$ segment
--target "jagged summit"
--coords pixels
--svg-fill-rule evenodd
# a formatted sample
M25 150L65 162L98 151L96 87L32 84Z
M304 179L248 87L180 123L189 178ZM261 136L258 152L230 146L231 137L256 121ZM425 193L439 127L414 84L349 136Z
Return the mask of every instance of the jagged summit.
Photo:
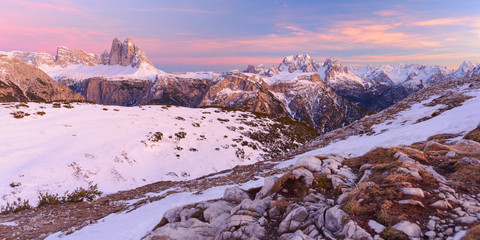
M61 67L65 67L68 65L75 65L79 64L87 66L94 66L99 64L100 62L100 56L96 54L90 53L88 53L82 50L70 49L64 46L59 46L56 53L55 60L53 65L60 65Z
M118 65L125 66L138 67L144 63L153 66L152 62L148 58L145 52L140 49L138 45L134 44L132 40L128 38L122 42L116 37L112 42L111 50L108 54L106 49L101 57L101 63L105 65Z
M20 58L27 63L39 67L45 66L66 68L71 65L95 66L102 65L107 65L111 66L115 65L124 66L130 66L133 68L138 68L143 65L147 68L154 68L153 64L148 58L146 54L138 45L134 44L132 40L128 38L122 42L116 37L112 42L110 53L106 50L100 55L76 49L70 49L65 46L58 46L55 56L44 52L24 52L18 51L10 52L9 55Z
M287 71L291 73L295 71L310 72L314 72L318 71L320 65L315 62L315 61L310 55L306 53L304 54L298 53L298 54L294 56L292 55L285 57L282 62L277 68L281 71Z
M474 75L476 69L478 73L478 69L480 65L472 62L470 61L464 61L459 67L453 74L456 78L469 77L473 75Z

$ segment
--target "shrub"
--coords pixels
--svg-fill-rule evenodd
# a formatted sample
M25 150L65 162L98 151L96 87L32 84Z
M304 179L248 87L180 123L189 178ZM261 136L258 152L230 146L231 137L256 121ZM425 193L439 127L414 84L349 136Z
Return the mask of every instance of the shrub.
M17 212L29 209L31 209L31 207L29 203L29 200L23 200L19 197L18 199L11 204L7 202L7 205L0 208L0 214L4 215L12 213L17 213Z
M388 240L407 240L409 239L407 235L402 232L399 231L390 227L387 227L380 235L383 239Z
M82 187L76 188L73 192L69 193L67 192L61 197L57 194L51 194L47 192L45 193L40 193L39 198L38 208L43 206L60 204L69 203L83 202L84 200L91 201L102 194L102 192L98 190L97 184L94 185L90 185L87 190Z
M390 226L392 222L392 218L389 212L390 209L393 205L391 201L386 200L381 206L379 210L377 211L376 216L376 220L380 223L386 226Z
M366 207L361 206L359 202L357 200L353 199L352 199L345 205L344 209L348 214L355 215L363 215L367 213L368 211Z
M15 188L21 186L21 183L19 182L13 182L9 184L11 186L9 187Z
M14 118L18 119L31 115L28 113L26 113L22 111L16 111L12 113L10 114L12 114Z
M480 225L476 225L471 228L471 229L467 231L466 235L461 239L463 240L479 240L480 238Z
M464 138L467 139L475 141L480 143L480 124L478 127L467 134L466 134Z
M187 134L186 132L181 131L176 133L175 132L175 136L176 136L178 140L185 138Z
M160 142L158 141L162 140L163 136L163 133L159 132L155 132L149 139L150 141L155 142Z
M93 185L90 185L88 189L85 189L81 187L75 189L72 193L68 194L68 192L67 191L65 198L64 196L64 201L67 202L81 202L85 200L90 201L94 200L97 196L99 196L104 192L99 191L98 188L97 184Z
M39 201L37 207L40 207L48 205L53 205L62 203L60 198L58 194L51 194L47 192L45 193L40 193L38 197Z
M42 116L46 114L44 111L40 111L36 112L37 115Z
M57 102L56 102L52 104L53 108L61 108L61 103Z

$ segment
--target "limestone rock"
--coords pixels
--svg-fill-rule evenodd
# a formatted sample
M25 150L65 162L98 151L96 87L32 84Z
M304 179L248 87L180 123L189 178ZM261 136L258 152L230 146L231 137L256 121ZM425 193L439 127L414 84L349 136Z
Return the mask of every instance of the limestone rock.
M398 190L404 194L408 195L415 196L422 198L424 197L424 193L422 189L418 188L401 188Z
M411 238L417 238L421 237L421 233L422 233L420 228L417 224L409 222L410 221L400 221L400 222L392 226L395 229L404 233Z
M170 223L156 230L148 235L145 239L149 240L162 239L170 239L181 240L179 239L193 240L197 239L202 240L212 239L215 233L215 229L208 224L200 221L194 218L191 218L184 222Z
M147 57L145 53L136 45L132 41L131 39L127 39L122 43L119 39L115 38L112 43L111 49L108 58L108 65L119 65L124 66L139 67L143 63L144 63L150 66L154 66ZM101 59L101 62L107 62L106 56L104 56L104 59Z
M295 166L302 166L312 172L320 172L322 169L322 161L316 157L314 156L305 156L300 158L295 162Z
M458 218L455 221L459 223L466 224L471 224L475 222L477 222L477 218L470 216L466 216Z
M296 179L302 178L302 176L306 185L307 186L311 186L314 180L314 177L312 173L308 170L304 168L297 168L292 171L292 174L295 178Z
M342 233L337 234L347 239L358 239L373 240L373 239L369 233L358 225L355 221L351 220L349 220L344 226L341 232Z
M325 228L331 232L336 232L342 228L342 223L343 217L349 216L342 210L341 210L339 206L337 205L327 210L325 214Z
M447 202L449 201L443 200L439 200L435 202L430 205L432 207L440 209L449 209L453 207Z
M271 176L273 177L268 177L264 179L264 184L260 191L257 193L255 199L261 199L267 196L270 192L273 186L278 179L279 178L275 177Z
M419 201L410 199L405 199L407 200L401 200L397 203L402 204L406 204L416 206L424 207L423 203Z
M237 186L233 186L235 187L227 188L225 191L223 197L224 200L231 201L237 203L241 203L243 200L248 198L249 197L247 193L243 190Z
M315 238L309 236L304 234L302 231L298 230L293 233L286 233L281 235L279 239L280 240L314 240Z
M368 223L369 227L377 233L379 233L383 232L383 231L386 227L379 223L374 220L369 220Z
M279 229L279 233L291 232L296 230L308 216L309 215L305 207L298 207L289 213L281 223L280 222Z
M229 214L232 207L227 202L223 201L217 201L207 205L209 206L204 210L203 215L205 219L207 222L211 222L216 218L221 215L227 213Z

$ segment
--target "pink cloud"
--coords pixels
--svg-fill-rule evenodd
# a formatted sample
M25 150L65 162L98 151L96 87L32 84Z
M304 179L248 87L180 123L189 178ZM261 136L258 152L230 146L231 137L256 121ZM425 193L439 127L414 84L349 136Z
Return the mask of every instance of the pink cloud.
M153 58L149 58L154 62L160 64L180 64L203 65L244 65L245 67L250 64L277 64L281 62L283 58L279 58L264 56L257 56L253 57L243 56L228 56L226 57L167 57L163 58L161 57Z
M45 3L34 2L30 1L15 1L15 3L19 4L26 7L38 9L49 9L63 12L80 14L84 14L84 12L78 9L74 8L66 7L58 5L51 4Z
M375 15L385 17L394 16L400 14L396 11L392 10L382 10L374 12Z
M205 10L200 9L186 8L149 8L147 9L137 8L135 9L131 9L133 10L141 12L160 12L158 11L165 12L174 12L191 13L210 14L215 14L218 12Z
M415 22L414 24L418 26L426 26L445 25L453 25L461 23L469 19L467 18L437 18L439 19L434 19L430 20L422 21Z

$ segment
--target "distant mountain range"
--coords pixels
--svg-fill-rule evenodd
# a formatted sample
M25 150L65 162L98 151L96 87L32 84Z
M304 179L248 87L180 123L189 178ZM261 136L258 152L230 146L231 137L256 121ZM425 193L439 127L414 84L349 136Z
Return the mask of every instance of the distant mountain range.
M214 106L229 107L247 111L261 112L280 117L289 117L312 126L323 133L348 124L364 116L367 110L377 111L393 105L412 93L438 82L472 76L480 74L480 65L465 61L456 71L440 66L411 64L383 65L376 67L366 66L365 68L345 67L336 59L326 59L323 64L318 64L309 54L299 54L285 57L279 65L268 68L262 65L250 65L243 71L236 70L222 73L207 72L169 73L156 69L143 51L129 39L122 41L114 39L110 50L100 55L88 53L82 50L71 50L65 47L59 47L55 56L42 52L23 52L19 51L0 53L6 59L20 58L26 63L41 70L54 80L80 94L87 100L102 104L130 106L145 104L172 104L191 107ZM11 102L13 98L0 97Z

